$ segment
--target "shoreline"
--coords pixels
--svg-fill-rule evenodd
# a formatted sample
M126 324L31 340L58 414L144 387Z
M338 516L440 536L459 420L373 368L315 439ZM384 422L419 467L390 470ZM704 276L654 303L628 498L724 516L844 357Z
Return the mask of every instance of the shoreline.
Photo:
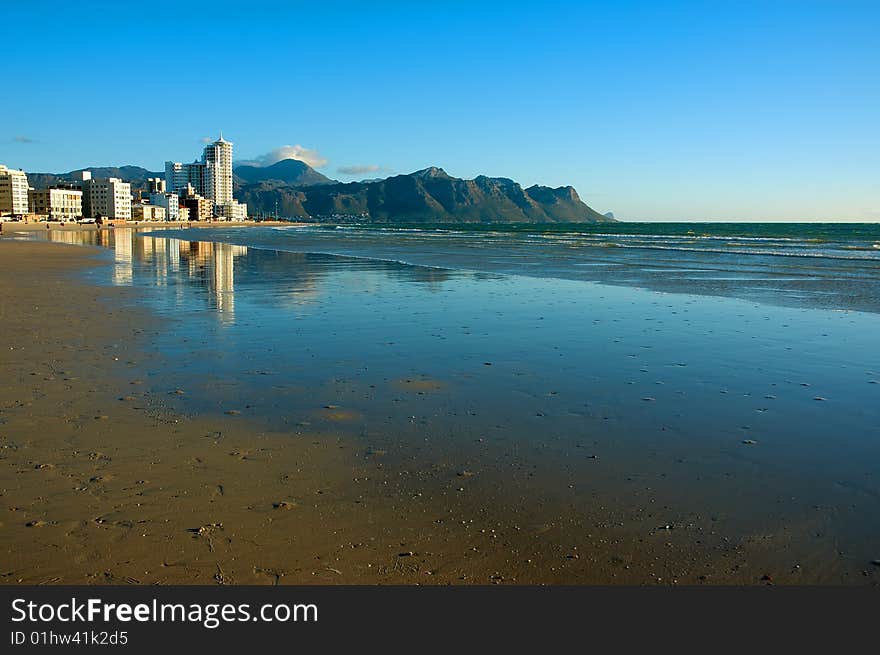
M88 232L102 230L109 230L117 228L142 229L171 228L175 229L188 228L204 229L242 227L264 227L293 226L297 227L319 225L319 223L282 221L257 221L249 220L236 222L222 221L201 222L195 221L128 221L116 223L110 220L106 225L70 223L64 223L52 221L32 222L15 222L9 221L0 223L0 235L6 233L11 234L17 232L38 232L52 230L71 232Z
M487 446L480 440L452 458L434 461L429 471L414 467L409 453L330 431L299 427L275 431L234 411L189 416L175 409L175 399L187 397L171 374L145 375L144 362L163 357L150 343L169 325L144 306L138 290L98 285L77 278L86 268L107 265L99 250L52 243L0 240L0 285L7 297L0 310L0 381L0 583L101 584L282 584L541 584L758 584L769 570L780 583L840 581L837 571L820 567L810 576L782 574L788 554L747 538L731 539L702 517L687 517L694 525L655 537L657 521L636 499L573 495L569 484L549 470L514 478L484 458ZM674 501L652 493L659 506Z

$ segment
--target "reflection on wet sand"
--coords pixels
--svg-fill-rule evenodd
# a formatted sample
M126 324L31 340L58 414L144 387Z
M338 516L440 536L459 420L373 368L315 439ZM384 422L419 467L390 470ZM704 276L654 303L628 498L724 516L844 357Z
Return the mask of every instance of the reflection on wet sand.
M249 247L225 242L200 241L156 236L155 227L147 235L135 228L117 228L110 230L82 231L49 230L45 233L34 233L28 238L45 238L52 242L103 247L113 252L114 264L111 282L117 286L145 286L168 287L183 282L208 290L209 308L215 310L221 324L231 324L235 319L236 260L248 255ZM281 306L290 307L316 302L322 298L321 284L328 274L348 275L344 283L349 290L368 294L380 291L381 277L363 275L364 270L387 270L397 279L419 283L423 289L433 293L441 291L444 283L455 277L473 275L431 266L414 266L393 261L370 260L363 258L342 258L350 260L350 271L342 273L336 264L340 257L328 255L251 249L252 256L248 263L249 273L255 279L283 274L288 282L278 289L274 301ZM186 309L183 291L178 289L174 294L179 309Z
M112 230L100 230L89 232L48 231L47 237L49 241L79 245L95 245L113 250L115 264L113 269L112 282L118 286L132 286L136 282L142 285L148 282L155 286L164 287L175 282L169 278L184 270L190 283L209 289L213 299L212 307L217 310L222 323L234 322L235 312L235 259L247 255L248 247L219 242L190 241L181 239L139 235L136 229L116 228Z

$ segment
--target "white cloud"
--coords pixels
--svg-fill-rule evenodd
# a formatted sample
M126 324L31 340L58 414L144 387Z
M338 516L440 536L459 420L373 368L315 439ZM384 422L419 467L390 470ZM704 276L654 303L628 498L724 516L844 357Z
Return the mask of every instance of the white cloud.
M317 150L304 148L302 145L296 145L285 145L274 149L252 160L248 160L237 162L238 164L265 167L273 164L285 159L295 159L303 162L314 168L324 167L329 162Z

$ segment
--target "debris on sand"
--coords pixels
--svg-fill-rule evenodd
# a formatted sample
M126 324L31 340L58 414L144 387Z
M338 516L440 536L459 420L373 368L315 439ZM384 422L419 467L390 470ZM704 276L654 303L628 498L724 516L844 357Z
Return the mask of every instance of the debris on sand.
M205 524L197 528L191 528L186 530L196 536L207 536L213 534L215 531L223 529L223 524L218 522L218 523Z

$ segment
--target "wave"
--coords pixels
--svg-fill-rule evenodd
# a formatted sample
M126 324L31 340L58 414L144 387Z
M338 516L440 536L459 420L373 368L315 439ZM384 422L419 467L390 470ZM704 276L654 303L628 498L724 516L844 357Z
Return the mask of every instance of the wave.
M451 230L388 227L366 228L340 225L331 230L322 227L306 226L272 226L262 235L277 234L280 242L269 245L287 252L311 252L318 254L350 256L351 250L382 249L392 244L383 235L401 235L396 241L402 248L418 247L418 242L423 242L425 247L435 248L438 240L454 240L456 247L489 252L495 248L519 250L523 246L543 246L539 249L529 249L527 253L537 259L544 255L552 255L552 250L543 250L554 245L571 250L595 248L606 249L637 250L762 257L783 257L868 262L880 262L880 244L859 242L831 243L810 239L763 237L680 236L661 234L647 235L599 233L593 234L564 234L514 233L498 231L470 232ZM296 239L291 230L299 234L305 233L317 238L293 246L281 242L285 233L292 239ZM335 241L340 232L358 236L340 237L346 240L339 244L331 243L314 244L314 241ZM403 263L413 263L406 260L376 258L359 254L358 257ZM259 240L247 238L242 243L256 247ZM443 256L443 251L432 251L430 255ZM372 244L369 235L382 240Z
M371 261L444 271L459 270L473 270L465 268L417 263L407 260L385 257L351 254L349 253L307 249L299 249L293 250L281 247L261 244L246 244L247 248L267 252L279 252L284 253L346 258L363 261Z
M850 256L825 252L786 252L766 249L760 250L727 250L719 248L690 248L679 246L616 244L622 248L689 252L723 254L786 257L798 257L822 259L870 261L880 262L880 256Z

